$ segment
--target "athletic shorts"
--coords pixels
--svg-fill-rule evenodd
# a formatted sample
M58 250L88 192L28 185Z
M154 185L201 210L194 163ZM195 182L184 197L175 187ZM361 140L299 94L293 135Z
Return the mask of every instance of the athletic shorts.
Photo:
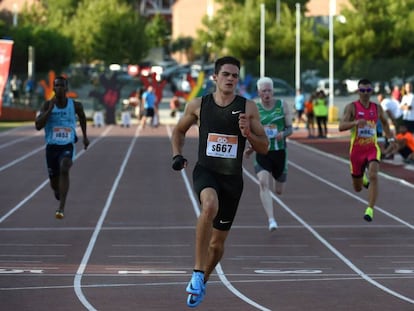
M203 189L208 188L214 188L218 196L219 205L218 212L213 222L213 227L218 230L225 231L230 230L236 214L243 189L243 179L242 175L225 175L214 172L198 164L197 163L193 171L193 185L195 193L197 194L200 202L200 194Z
M351 151L350 156L350 161L351 173L352 177L359 178L363 177L366 168L370 162L374 161L378 162L380 161L381 153L378 145L376 146L372 146L365 148L359 148L358 146L354 146Z
M145 111L145 116L148 117L153 117L154 115L154 108L146 108Z
M399 150L399 154L405 159L407 159L410 154L414 152L407 146L404 146L403 148Z
M46 147L46 159L49 177L58 176L60 173L60 164L62 159L66 157L67 158L73 159L74 152L74 148L73 144L59 145L48 144Z
M273 150L275 151L270 151L265 155L256 153L256 159L254 167L256 175L259 171L265 170L272 174L273 178L279 182L285 182L287 178L286 152L286 150Z
M296 113L299 119L301 118L304 112L304 110L296 110Z

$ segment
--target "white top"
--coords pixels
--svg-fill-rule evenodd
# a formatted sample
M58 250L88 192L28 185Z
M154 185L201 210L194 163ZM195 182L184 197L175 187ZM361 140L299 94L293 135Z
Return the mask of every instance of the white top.
M403 96L401 101L400 108L403 112L403 119L406 120L410 121L414 121L414 94L412 93L410 93ZM412 109L405 109L404 110L405 106L407 106Z
M402 110L400 109L400 105L398 101L394 99L390 98L385 98L380 103L384 111L389 111L393 119L398 119L402 114Z

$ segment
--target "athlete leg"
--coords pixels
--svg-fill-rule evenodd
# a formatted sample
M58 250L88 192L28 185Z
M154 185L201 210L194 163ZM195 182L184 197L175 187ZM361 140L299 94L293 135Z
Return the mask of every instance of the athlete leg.
M365 156L361 153L354 150L353 150L350 155L350 163L351 173L352 177L353 187L356 192L360 192L362 190L363 186L363 175L366 167Z
M285 182L281 182L277 180L275 182L275 190L276 194L281 195L283 194L285 187Z
M224 247L225 241L228 235L229 231L224 231L213 228L211 237L210 242L208 248L208 255L205 270L204 279L206 283L210 275L214 269L221 259L224 253Z
M54 176L49 176L50 184L50 185L52 189L55 193L58 192L59 192L59 175L52 175Z
M65 206L66 199L69 188L70 181L69 178L69 172L71 165L72 167L72 162L71 158L67 157L63 157L60 163L59 187L60 201L59 209L63 210Z
M371 161L368 166L368 174L370 185L369 183L368 192L368 198L369 204L367 205L373 208L374 208L378 194L378 179L379 163L376 161Z
M213 226L213 221L217 214L219 205L217 193L215 189L211 188L205 188L200 192L201 211L197 221L196 230L195 264L194 269L197 270L205 271L207 264L209 245L212 236Z
M261 170L261 171L257 173L258 181L259 179L260 193L260 198L264 209L267 216L269 220L274 218L274 214L273 205L270 188L270 183L273 178L269 172L265 170Z

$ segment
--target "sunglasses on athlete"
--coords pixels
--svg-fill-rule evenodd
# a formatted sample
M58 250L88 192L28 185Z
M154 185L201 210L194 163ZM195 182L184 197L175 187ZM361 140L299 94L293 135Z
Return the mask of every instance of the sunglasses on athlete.
M359 92L364 93L371 93L372 92L372 88L359 88Z

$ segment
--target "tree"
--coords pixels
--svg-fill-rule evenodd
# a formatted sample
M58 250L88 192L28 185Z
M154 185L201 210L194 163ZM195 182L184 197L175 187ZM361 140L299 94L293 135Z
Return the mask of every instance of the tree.
M89 0L79 4L75 15L72 19L70 25L66 31L72 36L76 50L76 60L83 62L89 62L97 59L120 62L125 61L131 61L136 62L148 52L148 43L147 38L143 30L144 20L126 4L120 0Z
M407 59L407 66L411 63L410 59L414 56L414 26L412 22L414 15L414 0L378 0L364 1L350 0L351 4L359 10L345 9L342 13L346 19L346 23L342 24L336 21L335 28L335 54L344 61L344 68L346 72L361 75L367 72L371 72L373 77L379 77L372 69L378 69L384 66L376 66L373 64L374 60L399 57ZM401 70L401 68L389 68L388 72L397 70Z
M167 48L168 44L171 34L170 27L164 17L163 18L160 14L156 14L148 23L145 28L145 32L150 41L151 47L162 47Z
M143 19L140 19L136 13L130 10L122 11L118 10L111 19L105 20L101 26L101 31L96 34L94 43L93 44L93 49L95 52L95 58L99 59L107 63L114 63L137 64L147 55L150 45L148 38L144 32L145 23Z
M175 53L176 52L184 52L186 55L187 59L190 59L190 55L189 55L194 39L191 37L184 37L180 36L175 40L171 42L171 46L170 48L171 52Z

